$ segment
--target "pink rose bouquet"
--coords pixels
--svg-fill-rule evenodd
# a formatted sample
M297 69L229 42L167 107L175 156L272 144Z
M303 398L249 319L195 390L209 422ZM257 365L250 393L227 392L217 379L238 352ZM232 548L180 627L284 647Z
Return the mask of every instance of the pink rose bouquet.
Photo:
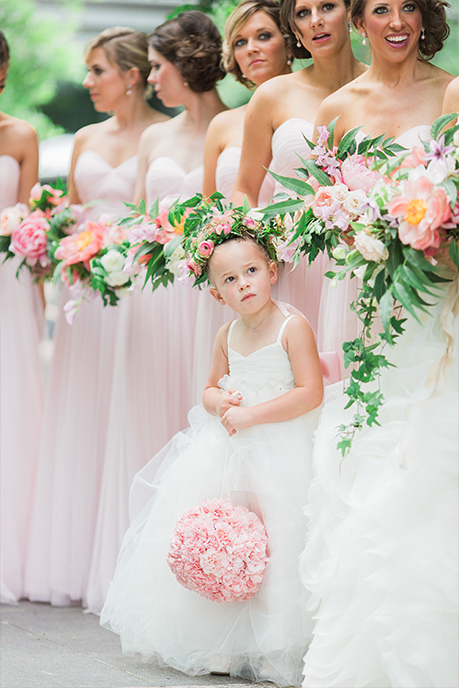
M222 499L204 500L200 505L189 510L180 517L171 539L167 559L169 566L180 584L210 600L220 602L230 602L246 600L255 595L261 585L268 560L267 551L268 538L265 527L256 514L241 506L236 506Z

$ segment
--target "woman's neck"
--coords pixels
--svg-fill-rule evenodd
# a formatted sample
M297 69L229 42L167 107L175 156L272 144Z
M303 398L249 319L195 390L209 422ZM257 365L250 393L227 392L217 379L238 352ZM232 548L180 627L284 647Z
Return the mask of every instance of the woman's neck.
M126 99L114 112L114 120L119 131L128 131L137 127L139 123L143 122L147 123L152 114L152 110L141 96L137 96L133 93L131 97L126 98Z
M335 91L356 78L366 71L367 66L358 61L353 53L349 43L347 43L340 49L331 56L324 58L315 58L311 67L307 68L309 73L308 76L313 79L316 84L326 89L331 93Z
M391 62L382 58L377 54L374 55L371 65L368 70L367 77L372 80L381 82L391 88L395 88L403 84L411 83L415 81L425 73L430 67L428 63L419 59L419 54L416 52L406 58L403 62L397 63Z
M205 131L213 117L220 112L228 109L221 100L215 88L210 91L202 93L197 93L190 91L190 96L187 103L184 103L185 109L183 121L187 125L195 128L196 131Z

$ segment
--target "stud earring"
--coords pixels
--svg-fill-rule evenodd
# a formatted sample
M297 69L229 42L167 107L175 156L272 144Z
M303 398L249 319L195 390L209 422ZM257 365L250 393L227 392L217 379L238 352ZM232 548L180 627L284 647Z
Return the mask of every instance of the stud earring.
M364 31L362 34L362 45L365 46L366 46L367 43L366 38L366 34Z
M421 29L421 40L425 40L425 29L423 26Z
M130 86L128 86L126 93L129 97L132 93L132 90Z
M189 86L188 82L184 81L183 84L186 88L187 87Z
M296 46L299 48L303 47L302 46L302 44L299 37L297 37L297 41Z

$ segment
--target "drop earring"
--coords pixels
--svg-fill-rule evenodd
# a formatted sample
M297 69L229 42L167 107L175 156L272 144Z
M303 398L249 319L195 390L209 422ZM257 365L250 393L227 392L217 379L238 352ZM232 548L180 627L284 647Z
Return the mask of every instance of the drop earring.
M350 22L349 27L349 34L352 34L353 28L352 29L352 25Z
M421 40L425 40L425 29L423 26L421 29L421 37L420 35Z
M289 67L292 63L292 56L290 55L288 55L287 60L287 65L289 65Z
M126 91L126 93L129 97L132 93L132 90L130 86L129 85Z
M297 41L296 46L299 48L303 47L302 46L302 44L299 37L297 37Z
M366 34L364 31L362 34L362 45L365 46L366 46L367 43L366 38Z

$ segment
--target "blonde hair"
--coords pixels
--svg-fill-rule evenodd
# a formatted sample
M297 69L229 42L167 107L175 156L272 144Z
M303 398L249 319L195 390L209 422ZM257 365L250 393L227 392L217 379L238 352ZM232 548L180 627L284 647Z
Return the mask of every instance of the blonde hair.
M83 55L86 62L89 58L90 54L94 49L102 48L109 62L117 66L120 71L124 72L136 67L140 73L142 89L146 90L148 84L147 80L151 70L150 64L148 60L148 42L146 34L139 32L127 27L114 27L105 30L86 44Z
M257 12L264 12L274 23L283 35L280 22L280 10L278 0L243 0L233 11L228 17L224 29L224 35L222 64L226 72L230 73L241 83L248 88L253 89L256 85L243 75L234 55L234 42L237 35L250 18Z

